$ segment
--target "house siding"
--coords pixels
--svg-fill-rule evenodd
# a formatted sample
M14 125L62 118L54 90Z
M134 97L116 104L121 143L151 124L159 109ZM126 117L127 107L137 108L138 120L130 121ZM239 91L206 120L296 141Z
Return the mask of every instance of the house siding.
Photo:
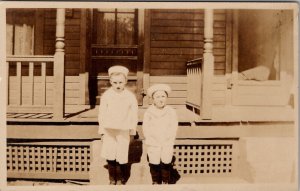
M171 10L165 9L163 10L151 10L150 19L150 75L154 76L167 75L186 75L186 61L201 57L203 56L204 24L204 10L187 10L173 9ZM225 75L226 51L226 12L223 10L216 10L214 16L214 48L213 52L215 56L215 68L214 73L217 75Z
M79 75L80 71L80 32L81 13L80 9L69 9L71 12L69 17L67 13L65 24L65 76L75 76ZM44 38L44 55L53 55L55 52L55 48L56 16L56 9L46 9L45 12Z

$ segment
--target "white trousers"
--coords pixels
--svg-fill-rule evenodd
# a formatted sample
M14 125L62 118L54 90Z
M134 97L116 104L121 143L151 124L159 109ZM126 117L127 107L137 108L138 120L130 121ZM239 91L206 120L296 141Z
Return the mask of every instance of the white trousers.
M125 164L128 163L128 157L129 145L130 139L129 130L123 130L109 129L105 129L105 132L103 136L103 141L102 145L101 156L107 160L115 160L121 164Z
M171 163L173 155L173 145L155 146L147 145L147 152L149 159L149 163L154 164L160 164L160 162L162 162L166 164Z

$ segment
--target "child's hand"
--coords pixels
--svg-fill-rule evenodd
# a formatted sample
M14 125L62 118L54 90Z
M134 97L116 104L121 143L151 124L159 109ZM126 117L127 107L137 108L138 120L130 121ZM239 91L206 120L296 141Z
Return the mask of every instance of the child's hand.
M130 129L129 132L129 134L134 136L135 134L136 136L136 130L134 129Z

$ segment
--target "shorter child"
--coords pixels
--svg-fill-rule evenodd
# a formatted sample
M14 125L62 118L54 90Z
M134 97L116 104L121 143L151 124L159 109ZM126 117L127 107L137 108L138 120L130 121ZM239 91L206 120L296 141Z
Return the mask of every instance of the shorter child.
M136 128L138 120L138 106L136 98L134 94L128 90L126 88L128 69L122 66L114 66L108 69L111 87L105 91L101 98L98 118L100 127L98 133L103 135L103 140L101 156L107 160L110 184L125 184L127 180L128 171L127 167L130 135L136 135Z
M147 92L148 96L153 99L153 103L146 111L144 115L143 124L143 131L145 139L145 142L152 180L152 184L170 184L170 172L172 167L171 165L173 154L173 148L177 130L178 126L178 121L176 111L172 108L166 105L167 98L171 91L171 89L168 85L162 84L157 84L150 87Z

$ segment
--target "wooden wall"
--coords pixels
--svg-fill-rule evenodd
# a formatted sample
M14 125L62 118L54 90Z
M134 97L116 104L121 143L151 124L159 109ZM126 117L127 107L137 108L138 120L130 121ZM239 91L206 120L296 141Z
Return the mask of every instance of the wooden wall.
M203 54L203 44L204 22L204 13L203 9L201 10L159 9L161 10L151 10L150 17L150 42L150 58L149 67L150 75L154 76L167 75L186 75L186 61L201 57ZM225 75L226 53L226 14L225 10L215 10L214 19L214 44L215 66L215 75Z
M78 76L80 72L80 43L81 35L80 31L81 27L80 28L81 20L81 13L80 9L66 9L65 32L65 55L66 53L65 60L65 76ZM56 9L45 9L44 32L44 55L53 55L55 52L55 41L56 19Z

